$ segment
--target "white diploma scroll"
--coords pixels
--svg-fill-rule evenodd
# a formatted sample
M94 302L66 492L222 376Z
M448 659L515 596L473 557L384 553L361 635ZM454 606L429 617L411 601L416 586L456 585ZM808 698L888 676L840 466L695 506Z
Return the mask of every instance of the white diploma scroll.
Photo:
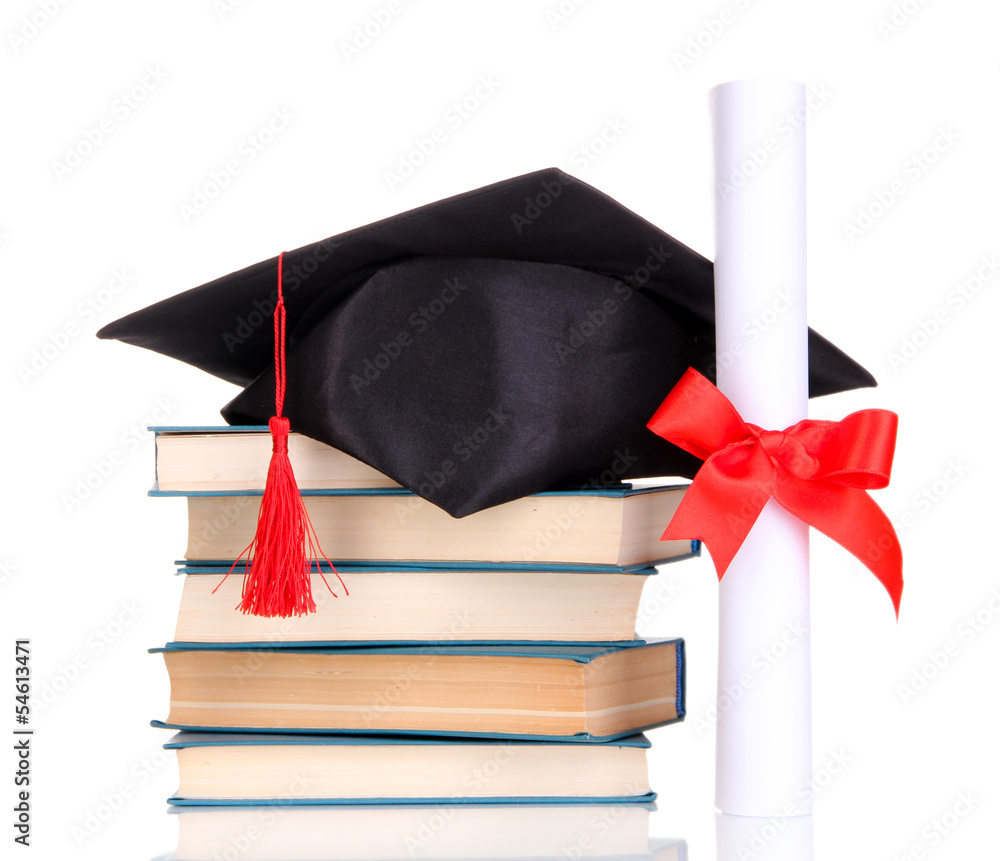
M715 279L718 385L746 421L770 430L782 430L806 417L808 394L805 228L805 86L792 81L749 80L724 83L710 90L714 149ZM799 815L811 813L811 710L808 527L773 501L769 501L720 583L716 803L721 813L759 817Z

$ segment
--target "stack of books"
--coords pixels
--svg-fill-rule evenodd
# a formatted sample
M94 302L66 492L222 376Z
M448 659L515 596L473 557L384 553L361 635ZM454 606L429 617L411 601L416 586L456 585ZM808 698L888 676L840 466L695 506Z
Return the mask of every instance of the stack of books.
M476 856L459 835L475 834L501 804L517 814L530 834L532 815L556 851L561 840L582 856L648 855L645 830L634 828L586 828L600 810L614 822L639 820L622 802L639 810L656 796L649 785L644 731L682 719L684 712L684 653L681 639L638 641L635 627L643 584L657 564L697 553L696 544L658 540L683 494L683 487L606 487L535 494L457 520L345 453L292 433L289 456L313 524L349 595L326 565L311 577L317 612L292 618L260 618L238 612L244 567L227 572L253 536L271 448L267 428L156 428L157 483L152 495L187 497L189 525L184 584L174 641L160 649L171 680L169 717L155 725L180 730L166 746L178 754L180 785L172 805L221 815L185 817L189 857L215 857L231 846L205 823L247 818L237 808L325 806L330 834L359 834L344 817L378 824L363 831L383 846L373 857L411 857L436 808L451 812L442 822L465 857L495 857L503 840ZM547 855L538 841L527 841L516 854ZM436 851L451 843L434 831Z

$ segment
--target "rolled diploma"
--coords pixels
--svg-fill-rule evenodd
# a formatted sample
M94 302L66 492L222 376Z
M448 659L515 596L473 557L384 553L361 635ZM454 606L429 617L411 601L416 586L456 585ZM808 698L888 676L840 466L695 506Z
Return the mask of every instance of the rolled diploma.
M808 371L805 272L805 86L793 81L749 80L724 83L710 90L714 149L715 281L718 384L746 421L770 430L781 430L807 417ZM716 805L723 813L750 816L804 815L811 812L811 702L808 526L770 499L720 583L716 772Z

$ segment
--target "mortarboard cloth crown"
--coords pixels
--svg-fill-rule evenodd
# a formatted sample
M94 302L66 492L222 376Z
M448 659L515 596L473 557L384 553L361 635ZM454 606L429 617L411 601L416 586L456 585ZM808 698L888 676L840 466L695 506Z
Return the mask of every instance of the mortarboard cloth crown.
M689 366L714 380L715 344L712 263L596 189L556 169L546 169L446 199L285 253L283 285L287 319L287 385L284 411L296 431L348 452L458 517L535 492L653 476L693 476L701 462L650 432L645 423ZM274 348L270 316L276 302L277 256L140 310L104 327L98 334L174 357L245 388L222 411L230 424L265 424L274 411ZM809 330L810 396L875 385L871 375L827 340Z

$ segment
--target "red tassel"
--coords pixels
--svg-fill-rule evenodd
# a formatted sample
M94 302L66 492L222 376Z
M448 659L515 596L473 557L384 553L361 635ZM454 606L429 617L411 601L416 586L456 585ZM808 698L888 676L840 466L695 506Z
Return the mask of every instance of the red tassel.
M311 588L312 560L316 560L316 569L330 593L336 597L320 568L318 559L325 560L348 594L347 587L323 552L299 491L288 455L287 443L290 426L288 419L282 416L285 387L285 309L282 290L282 252L278 261L278 296L274 313L275 337L276 415L268 422L273 442L272 455L260 507L254 538L229 570L227 577L246 556L242 599L237 608L246 614L267 617L289 617L315 612L316 607Z

